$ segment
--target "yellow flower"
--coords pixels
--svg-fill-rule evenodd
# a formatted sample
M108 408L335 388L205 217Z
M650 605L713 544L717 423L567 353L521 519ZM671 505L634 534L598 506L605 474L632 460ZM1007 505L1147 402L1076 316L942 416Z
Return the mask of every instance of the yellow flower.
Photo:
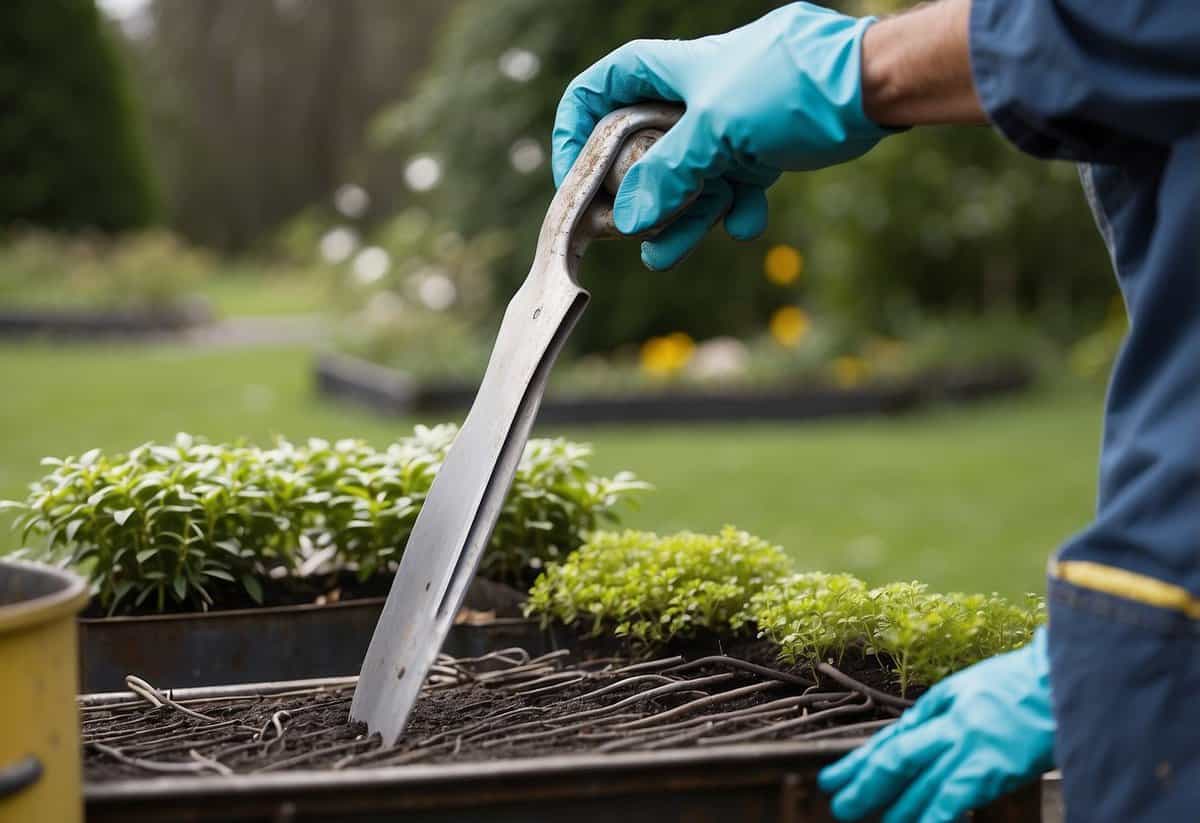
M851 355L846 355L835 358L832 365L834 378L837 385L842 388L851 388L860 384L865 377L867 371L866 364L861 358Z
M764 266L766 276L769 281L781 286L787 286L797 281L803 271L804 259L798 250L788 245L776 245L769 249L765 257Z
M771 317L769 325L770 332L775 341L783 346L794 347L798 345L807 333L811 325L809 317L802 309L794 306L787 306L777 310Z
M695 349L695 342L686 334L677 332L666 336L651 338L644 343L641 349L641 366L644 371L655 377L668 377L682 369L690 359Z

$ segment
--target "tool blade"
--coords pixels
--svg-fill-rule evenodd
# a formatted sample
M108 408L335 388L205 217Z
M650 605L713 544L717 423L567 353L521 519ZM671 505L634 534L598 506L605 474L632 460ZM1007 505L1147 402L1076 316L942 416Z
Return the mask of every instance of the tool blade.
M587 302L588 295L565 272L535 264L534 269L508 305L483 381L465 421L434 480L415 523L364 661L351 707L351 719L366 723L370 732L380 732L385 746L396 743L461 604L494 528L529 435L552 363Z

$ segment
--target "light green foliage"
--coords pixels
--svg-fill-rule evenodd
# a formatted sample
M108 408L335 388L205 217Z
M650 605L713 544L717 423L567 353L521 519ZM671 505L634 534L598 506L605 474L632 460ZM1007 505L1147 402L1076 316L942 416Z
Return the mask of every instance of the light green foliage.
M792 664L816 661L830 657L840 660L847 649L856 648L892 665L896 683L902 694L915 684L928 685L968 665L1027 644L1036 628L1046 621L1044 600L1030 594L1023 608L997 595L936 594L919 582L899 582L869 590L851 575L799 574L767 588L754 597L739 620L758 624L760 635L779 644L782 659Z
M747 600L765 585L787 573L790 564L781 549L736 528L725 527L717 536L683 532L666 536L640 531L599 532L563 562L550 564L534 584L526 608L527 614L588 627L594 633L610 631L643 644L658 645L672 638L692 636L697 630L724 632Z
M870 600L866 584L849 574L830 574L815 572L794 575L766 588L751 599L747 607L734 620L735 628L749 623L757 626L761 635L769 638L780 646L782 659L791 664L830 657L840 660L849 646L857 642L865 633L864 617Z
M169 444L148 443L125 454L104 454L97 450L63 460L46 458L50 473L32 485L26 501L4 504L21 512L16 524L23 536L42 535L46 540L30 554L75 565L88 571L101 606L111 612L140 608L208 608L214 582L240 583L251 597L261 601L263 576L300 576L342 569L355 571L362 580L390 569L398 560L434 476L456 434L455 426L417 427L414 434L379 451L358 440L291 442L281 439L272 448L209 444L182 434ZM527 447L483 565L484 574L517 582L541 564L577 547L584 532L613 517L616 504L646 486L626 472L604 479L587 472L590 447L562 440L533 440Z
M156 230L115 237L92 234L58 235L37 231L25 231L0 240L0 302L3 306L139 308L170 306L191 295L200 288L216 265L207 255L182 243L170 233Z

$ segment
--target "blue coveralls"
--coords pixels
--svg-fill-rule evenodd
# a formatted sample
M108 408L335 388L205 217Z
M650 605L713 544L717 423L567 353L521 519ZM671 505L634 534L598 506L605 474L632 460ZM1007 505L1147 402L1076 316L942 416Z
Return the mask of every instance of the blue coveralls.
M1107 401L1097 512L1093 524L1062 547L1049 569L1051 679L1057 723L1056 752L1070 821L1200 821L1200 0L973 0L970 28L971 61L978 91L991 120L1017 147L1039 156L1080 161L1083 185L1112 258L1132 326L1114 370Z

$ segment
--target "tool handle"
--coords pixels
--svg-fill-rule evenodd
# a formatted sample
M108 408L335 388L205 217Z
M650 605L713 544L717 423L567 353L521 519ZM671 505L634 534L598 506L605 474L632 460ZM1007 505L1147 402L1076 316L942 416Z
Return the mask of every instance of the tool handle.
M592 237L601 238L633 237L646 238L655 236L663 227L656 227L646 232L636 235L625 235L618 231L613 220L613 199L629 170L664 134L662 130L650 128L636 132L624 141L603 181L603 187L608 196L598 196L593 202L586 216L588 234Z
M663 136L664 132L658 129L645 129L634 133L624 141L603 182L605 190L612 196L616 195L624 178L632 166Z

